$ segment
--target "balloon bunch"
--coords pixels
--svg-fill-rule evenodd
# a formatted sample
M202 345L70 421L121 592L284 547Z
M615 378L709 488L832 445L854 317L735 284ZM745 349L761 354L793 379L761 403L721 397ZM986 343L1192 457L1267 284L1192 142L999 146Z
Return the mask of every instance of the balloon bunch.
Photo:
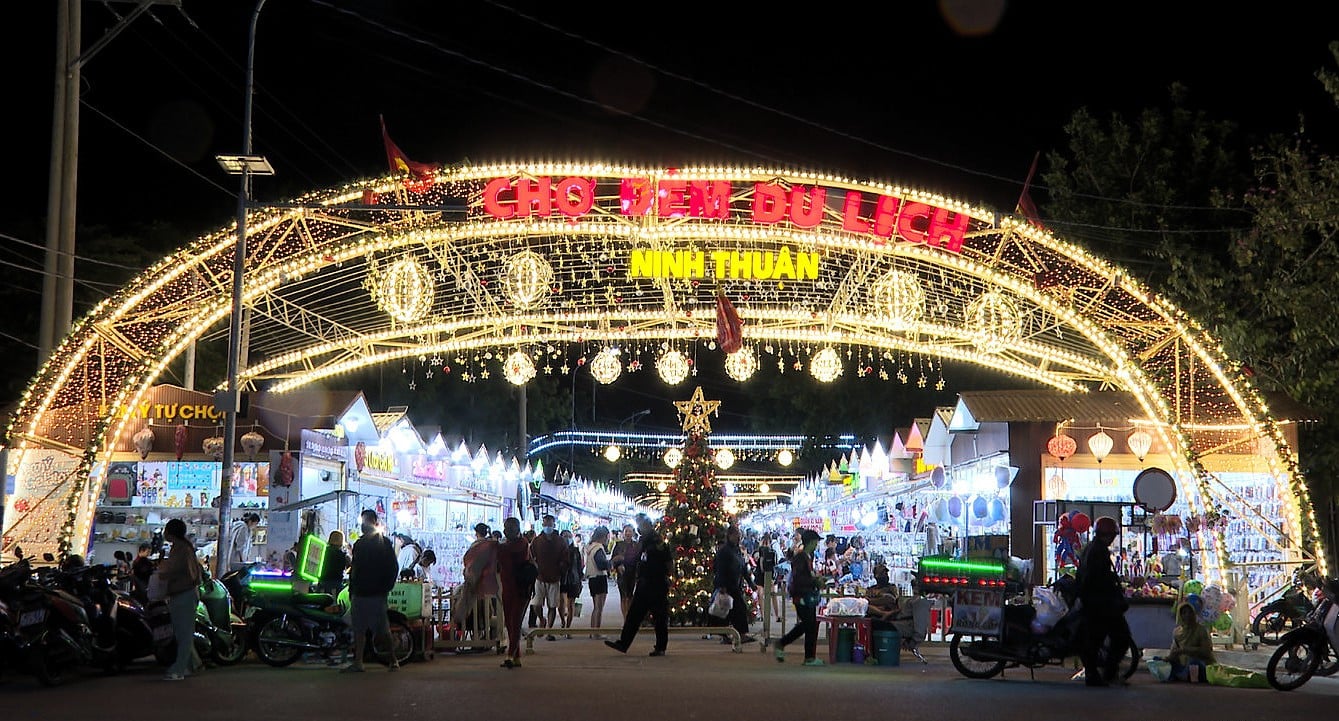
M1220 632L1226 632L1231 630L1233 623L1231 612L1236 606L1236 596L1216 586L1206 586L1200 580L1190 580L1183 585L1184 601L1195 610L1200 622Z

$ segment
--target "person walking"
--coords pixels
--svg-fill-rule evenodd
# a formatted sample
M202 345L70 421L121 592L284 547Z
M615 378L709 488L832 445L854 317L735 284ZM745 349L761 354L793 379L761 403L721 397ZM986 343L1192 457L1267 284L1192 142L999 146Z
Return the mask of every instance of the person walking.
M605 641L606 645L622 653L626 653L635 637L642 622L648 613L652 616L655 632L655 645L649 655L655 657L665 656L668 638L668 605L669 577L672 565L672 556L669 546L661 537L649 517L639 513L635 518L640 536L641 555L638 562L638 574L632 600L619 639L615 641Z
M748 577L746 562L741 547L741 533L737 526L732 525L727 529L724 542L719 545L714 557L713 568L713 587L718 590L723 590L730 595L732 602L727 621L739 634L741 643L752 643L756 640L748 634L749 605L743 590L746 583L751 589L754 585ZM722 643L730 643L728 636L723 636Z
M582 590L585 575L584 564L584 557L582 551L578 546L571 531L565 530L560 534L566 545L568 555L566 568L560 588L561 594L561 602L559 612L562 628L570 631L575 615L575 607ZM564 638L571 639L570 632Z
M611 559L612 567L617 575L617 585L620 595L620 607L622 616L626 618L630 608L636 581L637 567L641 551L638 542L635 537L635 530L633 524L624 524L622 531L622 538L615 544Z
M367 634L371 633L385 639L386 647L390 649L389 669L396 672L399 666L390 637L388 610L388 595L394 587L399 571L395 548L391 541L379 532L377 512L369 509L361 513L361 537L354 543L349 581L351 607L350 618L354 641L354 660L340 672L361 672L365 670L363 663Z
M1111 561L1110 548L1119 531L1117 522L1112 517L1102 516L1093 525L1094 537L1084 550L1077 575L1078 596L1081 601L1082 639L1080 655L1085 671L1085 685L1090 686L1106 686L1117 681L1120 661L1132 647L1130 630L1124 616L1125 611L1128 607ZM1103 645L1110 639L1103 658Z
M602 624L602 615L608 592L608 578L611 566L606 547L610 534L609 529L604 526L597 526L592 533L591 540L583 550L585 573L591 601L590 629L599 629ZM604 638L602 634L592 634L592 637Z
M521 631L521 622L530 598L529 586L533 585L537 569L531 560L530 543L521 535L519 519L510 516L503 521L503 540L497 547L497 574L500 581L504 622L508 642L505 659L501 665L509 669L521 667L520 649Z
M805 666L822 666L824 662L816 656L818 630L817 611L823 578L815 573L813 560L820 540L820 534L805 528L800 535L802 546L792 557L790 574L789 591L796 610L797 622L775 645L775 657L778 662L785 662L785 646L804 635Z
M156 572L160 577L159 583L163 586L177 648L175 659L164 676L165 681L181 681L202 665L194 649L194 635L196 611L202 574L201 566L196 557L194 545L186 536L187 530L185 523L180 519L171 519L165 526L164 537L171 545L169 555L159 566Z
M561 585L570 565L570 558L567 542L560 537L556 528L556 520L554 516L547 514L542 517L542 532L534 540L531 545L532 556L538 568L538 574L533 603L538 612L540 626L550 630L546 640L553 641L557 639L552 633L562 599L561 594ZM546 622L544 614L545 606L548 610Z
M242 518L232 523L229 531L231 545L229 559L229 571L239 570L256 560L253 547L253 532L255 527L259 525L260 518L258 514L253 512L244 513Z

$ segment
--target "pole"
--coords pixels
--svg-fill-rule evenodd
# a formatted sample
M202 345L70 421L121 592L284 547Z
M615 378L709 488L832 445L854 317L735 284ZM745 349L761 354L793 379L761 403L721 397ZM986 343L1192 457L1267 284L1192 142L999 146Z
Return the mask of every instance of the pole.
M521 385L516 388L518 388L518 424L519 454L525 459L528 450L527 405L527 385Z
M4 530L4 510L5 506L8 481L8 470L9 448L6 446L0 446L0 531Z
M73 296L75 272L75 250L80 111L81 66L77 61L81 47L81 8L83 0L70 0L70 31L68 48L69 58L66 71L64 141L61 178L62 183L60 229L60 254L58 258L58 276L59 290L56 300L54 323L52 330L53 350L68 332L73 318Z
M250 198L250 181L249 166L243 163L237 207L237 234L233 268L233 280L228 355L227 401L219 510L219 538L216 562L216 578L227 571L229 557L232 550L229 529L231 521L231 487L236 446L237 416L241 405L238 380L241 339L243 276L245 269L247 204ZM266 0L258 0L252 15L249 28L244 102L242 155L252 155L252 106L254 86L254 50L258 18Z
M63 164L65 135L67 74L70 56L69 46L70 34L70 0L57 0L56 61L52 119L51 154L49 166L48 200L43 287L39 336L39 365L46 362L55 347L55 329L56 299L60 289L58 284L62 193L63 189L60 174Z

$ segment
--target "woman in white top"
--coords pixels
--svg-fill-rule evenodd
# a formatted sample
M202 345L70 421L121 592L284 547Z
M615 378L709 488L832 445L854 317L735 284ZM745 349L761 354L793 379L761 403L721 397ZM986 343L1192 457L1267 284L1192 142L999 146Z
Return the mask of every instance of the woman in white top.
M609 538L609 528L599 525L592 533L591 540L583 550L586 573L592 604L590 623L592 629L601 627L603 607L608 593L608 578L611 565L605 546ZM594 637L602 638L602 634Z

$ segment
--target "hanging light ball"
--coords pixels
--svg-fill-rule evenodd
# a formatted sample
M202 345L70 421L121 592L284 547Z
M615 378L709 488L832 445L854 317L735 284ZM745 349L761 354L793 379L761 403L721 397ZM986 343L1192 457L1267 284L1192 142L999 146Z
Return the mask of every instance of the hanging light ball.
M405 323L411 323L421 319L428 314L432 306L434 295L434 283L430 272L414 258L404 257L394 262L382 272L374 287L373 294L379 308L396 320Z
M736 460L733 452L724 448L717 451L714 457L716 465L723 470L727 470L733 466Z
M758 486L758 492L761 494L766 494L770 493L770 485L764 482Z
M753 349L750 347L746 347L727 355L725 362L725 370L731 378L739 382L747 381L758 369L758 361Z
M1062 462L1074 454L1077 450L1077 442L1071 437L1064 434L1058 434L1047 441L1047 449L1050 454Z
M591 373L596 380L603 384L609 384L615 381L622 373L622 364L620 359L621 351L617 348L606 348L598 353L590 363Z
M533 251L526 250L508 259L501 273L501 284L504 295L512 304L521 309L528 309L540 306L546 301L552 289L554 274L552 266L544 257Z
M1022 318L1016 306L1007 296L991 290L977 298L967 309L966 325L970 329L973 342L979 350L989 353L1000 352L1015 343L1021 336Z
M666 492L668 488L668 484L664 481L659 481L656 486L657 490L662 493Z
M672 469L678 467L682 460L683 456L682 451L677 448L670 448L665 451L662 458L663 461L666 466Z
M925 301L925 294L915 274L900 270L891 270L870 287L870 304L876 313L883 318L892 330L903 330L914 325L923 316Z
M154 444L155 435L150 427L146 426L134 434L132 438L133 443L140 456L141 460L146 459Z
M621 449L616 445L612 444L607 446L603 454L605 459L609 462L613 463L618 461L621 456Z
M1101 463L1108 455L1112 449L1114 444L1112 437L1099 428L1098 432L1088 439L1088 445L1090 450L1098 463Z
M728 482L724 484L723 490L726 495L733 495L735 492L735 487L733 483Z
M689 376L690 365L687 357L681 352L677 350L669 350L662 354L656 362L656 370L664 382L670 385L676 385L684 381Z
M777 455L777 462L782 466L790 466L794 459L793 452L788 449L781 449Z
M225 444L223 437L215 437L205 438L202 444L202 449L205 454L217 460L222 458Z
M254 460L264 445L264 436L253 429L240 437L240 445L250 460Z
M1153 440L1151 435L1147 432L1143 430L1136 430L1127 437L1127 444L1132 453L1142 462L1148 454L1151 448Z
M815 354L810 361L810 374L821 382L828 383L833 381L842 375L843 370L841 361L835 349L831 347L825 347Z
M519 386L523 385L535 377L536 369L532 359L524 352L519 350L512 353L504 362L503 368L506 379L513 384Z

